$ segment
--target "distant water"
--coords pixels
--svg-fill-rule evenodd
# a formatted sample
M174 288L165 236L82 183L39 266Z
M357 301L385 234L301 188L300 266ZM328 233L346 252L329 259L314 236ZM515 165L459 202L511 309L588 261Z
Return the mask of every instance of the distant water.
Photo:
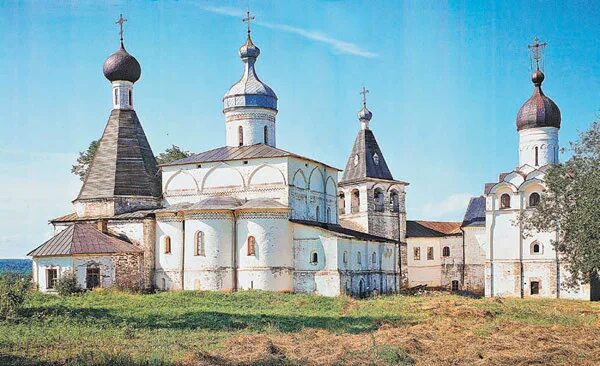
M9 273L15 273L23 275L30 275L32 270L32 261L29 259L0 259L0 274Z

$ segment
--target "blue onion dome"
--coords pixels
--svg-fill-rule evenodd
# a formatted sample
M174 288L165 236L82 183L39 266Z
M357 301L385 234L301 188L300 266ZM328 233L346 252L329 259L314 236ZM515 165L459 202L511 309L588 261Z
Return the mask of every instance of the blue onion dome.
M359 120L361 120L370 121L372 117L372 112L365 106L367 105L363 105L363 108L358 112L358 116Z
M277 97L274 91L267 85L261 81L257 75L255 68L255 63L261 51L252 41L249 34L245 43L240 47L239 54L244 64L244 73L241 79L231 87L223 97L224 112L234 108L253 107L269 109L277 111Z
M532 95L523 105L520 109L517 115L516 123L518 132L524 129L543 127L551 127L560 128L561 124L561 114L557 105L543 93L541 86L545 78L544 73L537 68L533 73L531 78L534 85L534 91Z
M141 73L141 67L136 58L129 54L121 43L121 48L107 58L103 66L103 72L105 77L111 82L120 80L127 81L134 83L139 80Z

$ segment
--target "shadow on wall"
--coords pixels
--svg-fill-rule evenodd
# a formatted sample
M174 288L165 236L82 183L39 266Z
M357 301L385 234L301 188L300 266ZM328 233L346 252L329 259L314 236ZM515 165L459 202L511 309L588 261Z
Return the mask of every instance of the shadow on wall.
M258 314L237 314L209 311L193 311L180 314L149 313L139 314L134 317L120 315L117 310L109 310L101 308L78 308L76 312L71 308L58 304L29 308L24 311L24 316L37 318L46 316L59 317L63 316L68 317L71 322L94 325L125 324L137 329L170 329L185 330L204 329L218 331L229 331L243 329L248 329L260 331L274 328L283 332L295 332L305 328L311 328L326 329L338 333L351 333L355 334L374 331L383 323L392 323L397 325L414 324L415 320L400 315L381 317L356 316L358 317L342 316L323 317L325 316Z

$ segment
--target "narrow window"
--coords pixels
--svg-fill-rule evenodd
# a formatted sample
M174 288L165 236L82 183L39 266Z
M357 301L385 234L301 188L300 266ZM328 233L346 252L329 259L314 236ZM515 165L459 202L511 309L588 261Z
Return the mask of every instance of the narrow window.
M167 254L171 254L171 238L168 236L167 235L164 239L164 253Z
M433 260L434 258L434 248L432 247L428 247L427 250L427 260Z
M131 107L133 106L132 99L132 92L130 89L128 92L128 96L129 106Z
M535 166L536 166L540 165L538 163L539 159L538 161L539 151L537 145L535 148Z
M118 105L118 90L116 89L114 89L114 101L115 105Z
M391 211L394 212L398 212L399 210L399 197L398 192L394 190L390 194L390 201Z
M359 212L360 202L360 194L358 190L356 189L352 191L351 204L351 213L355 213Z
M529 196L529 207L534 207L539 205L540 201L540 196L536 191Z
M345 194L342 192L340 192L338 198L338 210L340 215L344 215L345 213Z
M89 289L100 287L100 269L97 267L87 267L86 272L86 288Z
M501 197L500 208L503 209L510 208L510 195L505 193L506 194L502 194Z
M167 290L167 283L165 278L162 278L161 283L162 281L162 288L163 290Z
M536 241L531 244L531 254L540 254L542 251L542 247L540 243Z
M344 251L343 256L343 263L346 264L347 264L348 260L347 255L348 257L348 252L346 251Z
M459 289L459 281L457 280L452 280L451 287L452 291L458 291Z
M244 127L240 126L238 128L238 140L239 146L243 146L244 145L243 134L243 128Z
M414 247L414 260L420 260L420 247Z
M375 210L377 212L383 212L384 210L384 195L381 189L377 188L374 192L374 196Z
M376 152L373 156L373 160L375 165L379 165L379 157L377 153Z
M357 254L357 263L360 264L362 263L361 254L359 251Z
M58 270L56 269L46 269L46 288L49 289L54 289L57 281L58 279Z
M256 254L256 242L255 237L251 236L249 236L247 240L247 255L250 256L255 256Z
M310 261L313 265L314 264L318 263L318 256L317 252L312 252L311 254Z
M539 281L531 281L530 284L530 293L531 295L535 295L539 294Z
M204 234L202 231L198 231L195 235L195 255L198 256L205 256L205 243Z
M320 221L320 208L318 205L316 208L316 221Z
M328 223L332 222L331 221L331 209L328 207L326 211L327 218L326 216L326 218Z
M263 131L264 139L264 143L267 144L268 144L268 131L267 126L264 126Z
M375 252L372 253L372 259L371 257L372 263L373 264L375 264L377 261L377 256Z
M449 257L450 255L450 248L448 246L444 246L446 247L443 247L443 256L445 257Z

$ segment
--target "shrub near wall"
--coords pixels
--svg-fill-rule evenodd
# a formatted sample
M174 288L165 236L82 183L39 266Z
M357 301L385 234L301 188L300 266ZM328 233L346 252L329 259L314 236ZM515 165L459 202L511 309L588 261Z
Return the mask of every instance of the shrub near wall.
M0 320L4 320L14 315L23 305L29 290L29 281L14 275L2 275L0 278Z

